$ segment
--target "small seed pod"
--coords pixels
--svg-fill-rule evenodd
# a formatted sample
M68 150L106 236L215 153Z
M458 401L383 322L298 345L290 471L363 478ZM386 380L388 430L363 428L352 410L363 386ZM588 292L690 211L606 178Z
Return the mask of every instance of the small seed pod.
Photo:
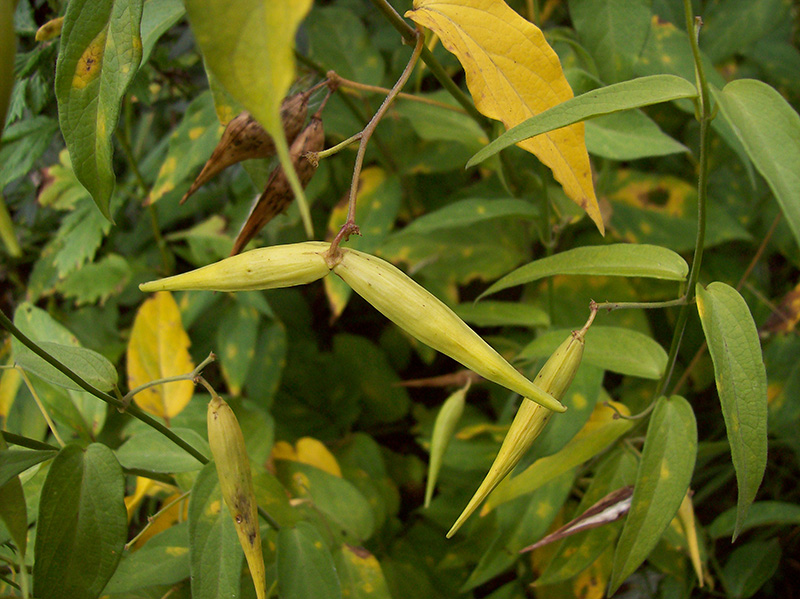
M247 219L235 240L231 255L237 255L251 239L274 217L285 210L295 197L283 168L279 165L273 170L264 191L256 200ZM319 152L324 146L324 131L321 119L318 114L313 116L308 126L299 134L290 147L290 154L295 171L303 188L307 186L316 171L317 164L309 160L304 156L309 152Z
M497 455L489 471L470 501L447 534L448 538L452 537L466 520L489 494L513 469L528 450L544 428L553 412L545 407L523 399L521 404ZM585 330L572 333L551 356L539 372L534 382L555 398L560 401L575 376L583 355Z
M567 409L549 393L530 381L515 369L442 302L394 266L376 257L350 249L341 249L340 259L333 269L349 286L388 318L412 336L440 352L449 356L485 378L499 384L557 412L562 412Z
M222 398L214 394L208 405L207 420L209 445L216 465L221 492L226 505L233 518L238 537L244 552L257 594L259 599L266 599L266 581L257 508L249 462L242 433L237 419L230 407Z
M240 291L279 288L300 285L312 282L321 278L328 274L329 268L324 256L331 244L323 242L304 242L301 243L260 248L210 264L192 271L166 278L141 284L139 289L145 292L184 290Z
M435 485L442 464L443 458L458 423L464 410L466 394L470 384L450 395L443 404L436 418L431 439L430 459L425 493L424 508L428 507L432 498Z
M273 157L276 151L273 139L248 112L243 112L229 122L211 156L190 188L180 201L181 205L199 188L229 166L248 159ZM287 142L291 144L300 132L306 119L310 91L298 93L286 98L281 105L281 118Z

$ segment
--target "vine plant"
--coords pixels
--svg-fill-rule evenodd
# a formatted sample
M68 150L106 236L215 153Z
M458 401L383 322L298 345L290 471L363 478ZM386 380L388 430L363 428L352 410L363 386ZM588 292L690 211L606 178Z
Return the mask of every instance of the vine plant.
M653 575L663 596L689 596L696 587L733 597L749 597L771 579L781 560L780 537L749 536L758 525L798 522L790 501L755 501L767 469L768 430L789 447L798 447L785 427L768 428L767 370L756 320L739 290L777 235L795 251L800 235L800 116L769 83L741 77L726 83L712 66L736 51L724 29L741 10L736 2L720 2L705 24L683 0L684 31L660 17L651 3L569 1L569 16L554 3L527 2L524 11L533 22L558 16L575 27L547 33L500 0L416 0L402 16L387 0L312 7L311 0L217 1L72 0L29 41L24 37L46 6L0 0L0 110L10 112L0 151L41 148L28 165L20 151L0 172L13 203L0 196L0 234L14 270L13 319L0 310L0 324L9 334L0 386L0 505L3 593L23 597L232 596L327 597L476 596L610 596ZM719 256L706 268L705 252L716 244L749 238L750 233L710 200L718 153L738 163L736 175L775 199L780 209L736 288L719 280ZM196 383L208 390L215 409L228 406L215 389L224 388L243 432L248 487L264 525L250 550L224 471L218 472L192 394ZM175 297L166 290L144 300L135 284L223 258L230 240L214 210L237 222L254 188L261 194L244 222L260 230L256 206L278 195L295 200L286 219L268 223L258 242L290 253L294 270L254 250L194 272L210 280ZM687 151L696 179L696 234L690 248L670 228L688 223L630 200L651 182L616 163L652 159ZM449 369L412 336L525 397L519 411L537 414L513 475L495 483L476 515L460 514L501 444L520 398L472 374L436 372ZM238 174L198 189L196 214L178 212L177 199L221 138L258 147ZM327 273L332 270L408 334L357 335L351 289ZM243 290L292 286L322 278L333 332L315 337L312 290L211 295L194 289ZM369 68L382 60L361 23L381 19L382 51L400 65L399 49L385 44L392 27L411 54L389 88ZM162 46L191 31L197 46L180 67L207 76L209 91L190 98ZM67 300L88 305L99 322L123 306L124 349L105 348ZM40 253L24 214L37 201L72 212ZM164 144L148 132L159 101L183 94L181 123ZM40 192L18 179L52 144L59 129L67 148L46 172L52 182ZM423 375L417 386L462 386L433 410L397 386L400 371ZM702 387L686 398L678 394L702 367L702 347L708 348L720 408L709 418ZM666 123L688 108L695 116L697 159L640 109ZM567 276L589 277L611 300L559 305ZM326 149L297 145L309 102L328 129ZM494 340L524 373L485 366L497 355L461 321L499 331ZM709 507L698 502L735 477L735 494L704 528ZM729 448L732 464L711 481L694 468L718 460ZM774 359L778 380L790 389L800 375L784 357ZM559 353L567 328L579 327L589 309L589 322L572 335L568 374ZM593 13L612 20L613 48L604 47ZM797 401L781 386L779 409L797 424ZM432 294L374 255L411 266ZM717 538L745 535L747 543L733 551L716 547ZM352 50L325 37L330 26L355 39ZM221 188L235 198L228 208L209 208ZM641 286L614 286L603 276L645 280ZM247 116L247 140L230 123L244 110ZM669 329L663 349L652 333L651 321ZM414 446L411 456L391 444L397 433ZM696 423L700 415L717 428L707 439ZM85 346L56 317L82 327ZM13 71L16 31L25 64ZM422 503L422 454L431 464ZM115 139L125 159L125 177L114 160ZM42 89L41 79L55 60L55 79ZM604 162L595 182L588 154ZM665 176L657 181L673 196L677 183ZM322 223L329 241L309 243ZM554 354L531 384L531 368ZM767 346L791 350L798 344L782 339ZM657 281L679 282L677 298ZM133 224L147 210L151 231ZM531 246L544 249L544 258L529 261ZM357 141L352 171L344 158ZM128 392L117 378L124 361ZM332 199L346 178L344 201ZM385 96L376 109L367 93ZM763 569L744 568L758 555ZM416 90L403 92L416 71Z

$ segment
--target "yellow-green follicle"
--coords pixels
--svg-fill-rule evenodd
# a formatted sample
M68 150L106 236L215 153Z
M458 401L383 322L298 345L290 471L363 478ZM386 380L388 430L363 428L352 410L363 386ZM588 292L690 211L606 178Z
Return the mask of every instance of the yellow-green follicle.
M279 288L305 284L319 279L327 275L330 269L323 255L331 245L324 242L304 242L294 244L274 246L252 250L185 273L140 285L140 289L145 292L184 290L240 291Z
M248 457L242 432L237 419L229 405L215 393L208 405L207 420L209 445L216 465L221 493L230 513L252 577L258 598L266 599L266 576L263 558L257 507Z
M449 356L480 375L554 411L562 412L567 409L550 394L521 374L479 336L447 306L401 271L384 260L355 250L340 250L340 259L333 265L333 270L355 291L393 322L412 336L440 352Z
M424 507L428 507L432 497L439 471L441 467L443 458L464 408L468 386L457 391L448 397L437 415L434 426L431 441L430 459L425 494Z
M468 518L483 501L513 469L530 448L549 420L554 412L524 398L497 455L489 471L470 501L447 534L448 538L452 537ZM571 334L550 357L540 371L535 380L544 390L560 400L571 383L580 364L583 353L585 330Z

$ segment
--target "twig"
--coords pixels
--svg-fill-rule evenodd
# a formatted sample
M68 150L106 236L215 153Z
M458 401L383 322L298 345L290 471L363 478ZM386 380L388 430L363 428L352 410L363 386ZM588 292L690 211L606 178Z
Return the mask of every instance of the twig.
M424 37L417 30L415 48L409 61L400 77L378 110L362 132L359 148L356 157L350 191L347 217L346 221L332 242L328 254L329 259L333 260L337 253L339 244L343 239L347 239L352 234L358 234L359 230L355 222L355 212L360 176L367 144L376 127L396 96L405 84L414 68L424 46Z
M620 309L648 309L663 308L683 305L687 303L686 295L673 300L646 302L609 302L597 303L593 301L590 304L595 306L597 310L606 310L609 312Z

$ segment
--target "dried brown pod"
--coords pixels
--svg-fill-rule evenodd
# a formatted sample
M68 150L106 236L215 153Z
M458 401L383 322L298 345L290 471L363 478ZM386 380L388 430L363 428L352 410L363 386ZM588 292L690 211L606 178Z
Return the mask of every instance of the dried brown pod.
M264 191L255 202L247 219L235 240L231 255L237 255L255 235L275 216L285 210L294 197L289 181L282 167L278 166L273 170ZM324 143L324 132L321 118L317 112L312 118L309 124L296 138L290 148L290 154L295 171L303 188L307 187L318 165L304 156L310 152L318 152L322 150Z
M273 139L248 112L243 112L228 123L219 142L198 176L180 202L182 204L199 188L229 166L248 159L273 157L276 151ZM300 132L305 122L311 89L288 97L281 104L281 118L287 142L291 144Z

